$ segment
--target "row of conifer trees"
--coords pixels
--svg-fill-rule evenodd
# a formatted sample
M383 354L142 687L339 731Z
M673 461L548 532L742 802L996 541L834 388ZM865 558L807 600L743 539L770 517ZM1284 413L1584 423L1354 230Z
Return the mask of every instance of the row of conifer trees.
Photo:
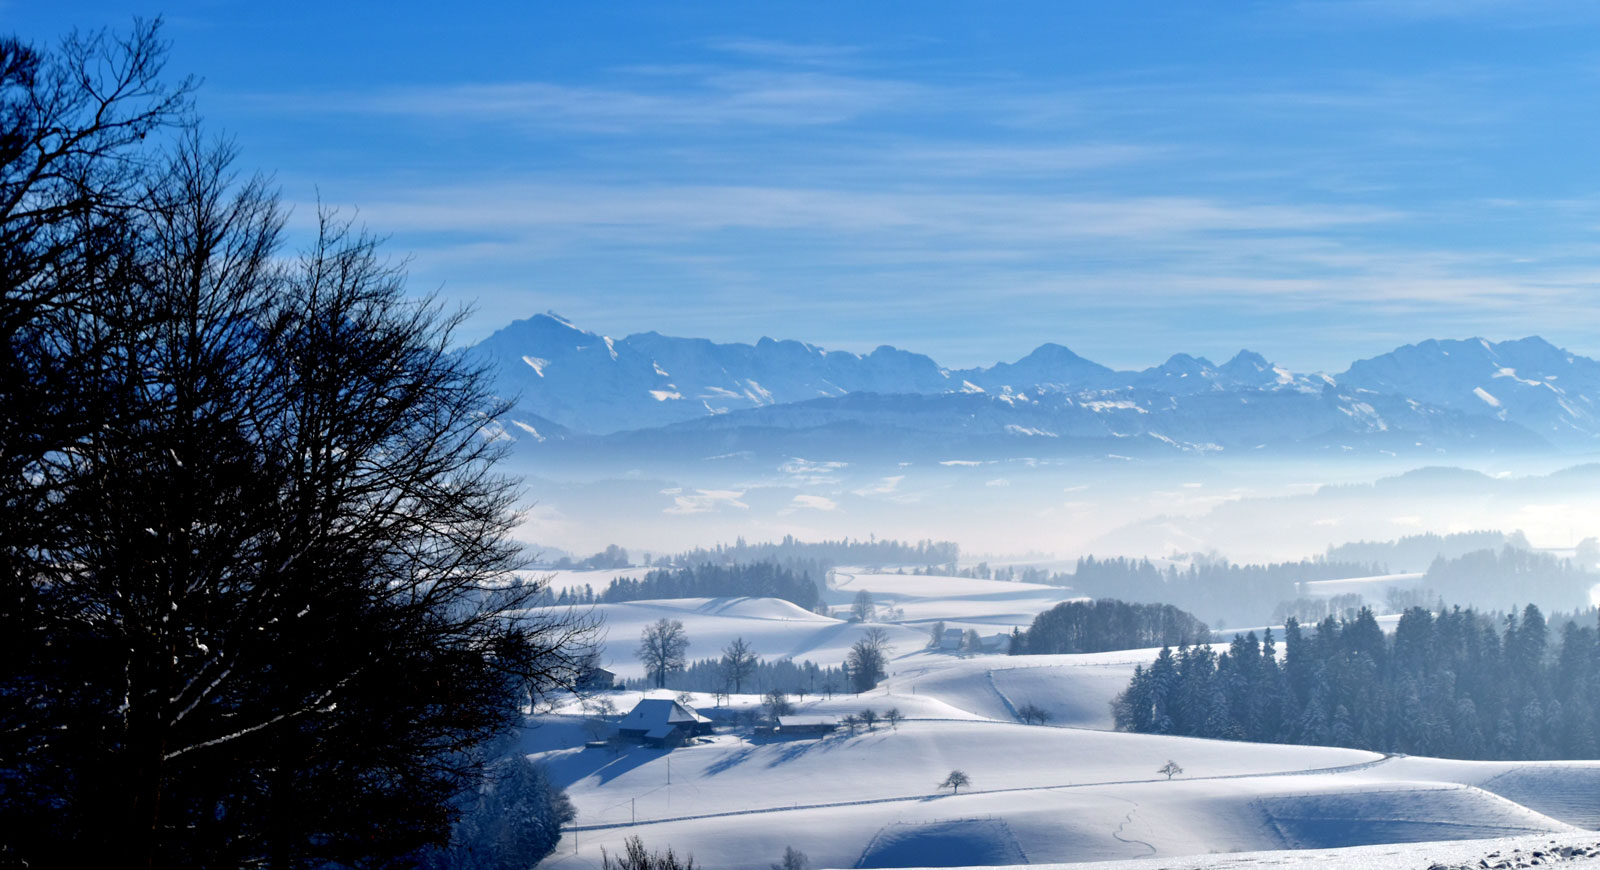
M1205 645L1164 648L1152 666L1137 668L1129 687L1113 702L1116 725L1121 730L1267 742L1333 745L1412 754L1485 759L1593 758L1598 750L1594 724L1600 720L1600 646L1591 618L1565 620L1553 630L1537 607L1501 616L1456 608L1435 613L1417 607L1404 612L1393 635L1386 637L1369 608L1346 620L1327 619L1309 628L1289 619L1285 627L1282 656L1272 632L1236 636L1226 652Z

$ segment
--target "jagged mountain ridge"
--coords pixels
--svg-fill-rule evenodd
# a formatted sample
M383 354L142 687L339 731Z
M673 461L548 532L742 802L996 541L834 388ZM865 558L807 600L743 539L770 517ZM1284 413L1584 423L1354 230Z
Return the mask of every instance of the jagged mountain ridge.
M671 441L691 453L704 440L708 449L847 449L864 441L907 447L918 445L1051 443L1053 453L1149 442L1164 449L1198 453L1294 445L1344 449L1593 449L1600 434L1600 364L1533 337L1496 344L1479 339L1423 342L1355 363L1340 375L1292 373L1247 350L1221 365L1182 353L1143 371L1117 371L1085 359L1060 344L1045 344L1013 363L949 370L922 354L885 346L867 354L829 351L803 342L762 339L753 345L671 337L650 332L614 339L587 331L552 313L513 323L467 351L496 369L502 394L518 398L505 431L520 440L587 438L619 446Z

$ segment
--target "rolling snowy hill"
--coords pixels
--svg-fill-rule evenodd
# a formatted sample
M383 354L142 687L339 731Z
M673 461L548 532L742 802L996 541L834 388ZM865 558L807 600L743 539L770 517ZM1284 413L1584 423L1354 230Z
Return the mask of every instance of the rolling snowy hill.
M836 607L869 590L892 640L888 679L863 695L810 694L796 699L801 713L836 715L898 708L904 721L817 738L783 739L725 726L715 737L675 750L589 747L592 701L578 698L539 716L525 738L524 750L547 762L574 802L578 816L545 868L599 868L601 849L613 855L635 834L654 850L669 847L711 870L768 866L790 845L808 854L814 867L926 867L1049 864L1159 858L1163 867L1234 867L1211 853L1270 851L1258 865L1294 867L1325 849L1368 848L1350 854L1365 860L1427 853L1372 845L1535 837L1573 843L1600 824L1600 762L1481 762L1394 756L1341 748L1246 743L1111 731L1110 701L1157 650L1045 656L972 655L925 649L929 623L999 632L1072 595L1071 590L1033 584L839 570L824 598ZM599 608L609 621L606 658L623 675L639 675L630 653L642 625L662 617L683 619L691 642L689 658L710 657L737 635L762 655L837 664L864 625L806 612L780 600L739 598L633 602ZM721 722L760 703L757 696L696 695L692 703ZM969 775L972 786L955 795L937 784L957 767ZM1049 713L1049 725L1022 725L1017 710L1032 703ZM606 697L620 713L648 693L615 691ZM557 579L570 587L617 572L568 572ZM1328 581L1347 585L1406 580L1399 576ZM1482 856L1492 848L1443 846L1451 854ZM1184 769L1170 781L1157 771L1170 759Z

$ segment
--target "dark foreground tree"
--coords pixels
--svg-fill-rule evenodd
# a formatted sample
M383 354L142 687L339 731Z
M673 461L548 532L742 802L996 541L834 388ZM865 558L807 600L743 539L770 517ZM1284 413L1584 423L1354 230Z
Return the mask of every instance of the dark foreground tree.
M531 697L572 679L584 628L566 617L527 610L540 589L514 580L513 483L493 471L500 447L485 422L496 412L485 375L449 349L455 319L405 296L403 274L383 263L371 239L324 215L316 238L297 260L281 256L282 209L260 179L235 179L229 149L185 134L163 155L137 143L173 112L169 94L153 83L162 51L151 26L127 40L79 40L43 60L7 43L0 51L0 222L6 388L0 391L0 532L0 644L0 848L34 866L402 865L449 836L456 798L481 778L484 743L512 726ZM105 148L54 147L63 156L41 170L38 141L104 141ZM43 405L11 375L50 386ZM149 119L114 131L93 132L119 116ZM52 101L36 118L17 107Z

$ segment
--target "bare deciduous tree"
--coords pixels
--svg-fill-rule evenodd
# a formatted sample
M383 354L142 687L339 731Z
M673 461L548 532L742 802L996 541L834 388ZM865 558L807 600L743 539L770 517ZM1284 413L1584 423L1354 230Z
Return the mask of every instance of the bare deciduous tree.
M863 589L858 591L853 600L851 610L852 618L858 621L868 621L872 619L875 611L874 599L870 591Z
M773 723L777 724L778 717L788 715L793 712L793 706L783 692L775 689L768 692L763 699L763 705Z
M741 636L735 639L723 650L722 665L725 678L733 685L735 694L742 692L742 681L754 672L757 662L757 657Z
M602 870L692 870L695 866L691 855L679 859L669 846L665 852L651 853L644 845L640 837L632 836L625 841L623 854L614 859L602 849Z
M958 794L961 787L970 786L970 778L962 771L958 769L951 771L944 781L939 784L938 788L943 788L947 787L952 788L954 794Z
M809 870L810 864L808 857L802 852L788 845L780 862L770 865L772 870Z
M534 609L541 587L516 580L520 548L508 538L516 484L494 470L501 446L483 430L499 409L484 373L452 351L450 333L459 320L407 295L403 272L381 260L374 240L325 214L298 260L280 251L283 211L263 180L234 177L231 150L189 133L163 154L138 143L183 112L188 85L160 86L161 47L155 26L139 25L131 37L70 37L53 57L0 39L0 597L0 824L11 856L66 865L385 864L449 836L450 801L482 776L481 747L519 717L522 704L573 677L585 627L560 614Z
M884 676L887 663L887 654L888 634L881 628L874 626L866 630L851 647L846 659L853 690L858 693L872 690Z
M685 654L689 644L683 623L679 620L662 618L644 629L641 634L641 642L636 652L646 669L648 676L654 681L657 688L664 688L667 676L671 673L683 670L686 664Z
M1051 717L1048 711L1031 701L1026 703L1017 710L1017 714L1025 724L1045 724Z

